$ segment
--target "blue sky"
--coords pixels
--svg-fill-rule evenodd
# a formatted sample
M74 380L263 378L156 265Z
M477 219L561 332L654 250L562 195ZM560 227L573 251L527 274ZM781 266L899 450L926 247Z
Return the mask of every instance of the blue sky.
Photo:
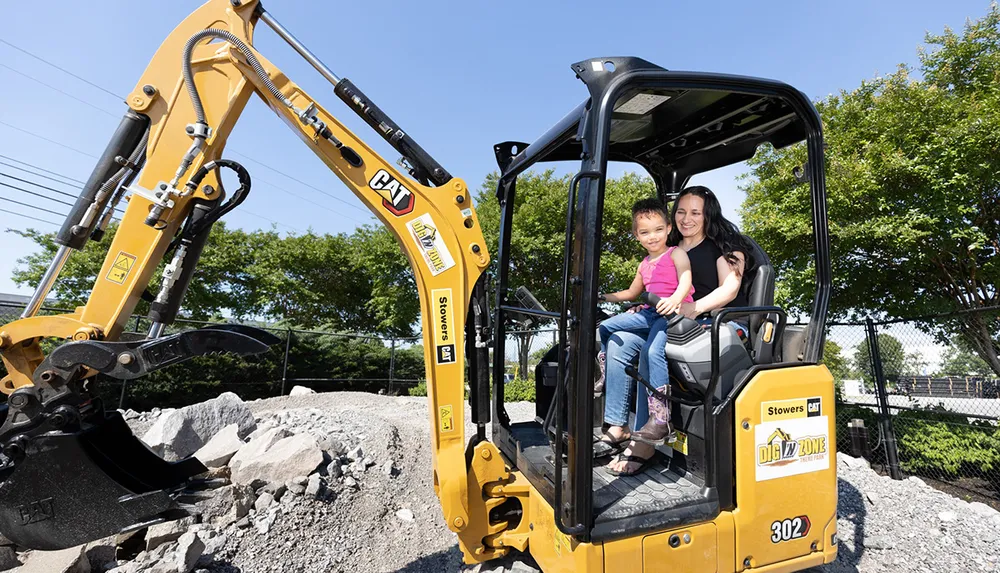
M569 69L571 63L593 57L633 54L668 68L756 75L787 81L815 99L858 85L863 79L894 70L899 63L916 64L916 49L927 30L938 34L946 25L960 30L967 18L980 18L989 7L985 0L808 3L787 1L766 3L594 2L332 2L285 0L264 6L341 77L349 77L452 173L477 188L495 166L491 145L502 140L532 140L586 97L584 88ZM32 52L121 96L131 91L160 42L200 2L184 0L136 3L119 0L56 3L11 2L5 9L0 39ZM81 180L86 179L125 109L121 99L85 84L0 42L0 123L0 153ZM281 232L349 232L358 224L374 221L357 199L255 98L228 141L232 157L248 166L256 184L243 208L227 216L227 224L249 229L277 227ZM275 35L261 25L255 47L377 149L393 160L397 155L336 99L331 87ZM0 234L0 292L31 292L14 286L9 276L17 258L33 250L33 244L9 233ZM743 170L735 167L702 176L724 199L727 213L734 218L742 197L733 178ZM53 226L0 212L0 228L55 230ZM0 187L0 196L64 212L68 207ZM0 207L58 222L61 218L0 200ZM82 103L26 78L22 73L81 99ZM9 126L36 133L78 151L27 135ZM294 181L248 158L253 158L299 180ZM18 173L0 165L0 172ZM289 191L310 201L296 200Z

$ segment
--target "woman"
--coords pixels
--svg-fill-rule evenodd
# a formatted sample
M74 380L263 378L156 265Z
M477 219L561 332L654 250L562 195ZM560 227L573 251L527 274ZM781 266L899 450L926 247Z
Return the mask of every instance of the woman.
M724 307L749 306L741 287L745 269L753 266L749 248L735 225L723 217L719 201L711 190L702 186L686 188L674 203L671 218L674 224L667 240L667 244L684 249L690 261L694 302L682 302L679 313L696 320L700 315ZM612 445L631 438L627 450L607 466L613 475L632 475L643 470L655 455L655 444L660 443L670 434L669 407L662 395L649 400L646 388L642 386L636 401L635 427L640 429L631 434L625 426L612 425L601 440ZM612 336L608 343L606 363L606 393L630 392L630 380L623 370L643 348L644 339L625 331ZM628 420L628 411L612 411L628 401L619 401L617 405L605 400L605 420Z

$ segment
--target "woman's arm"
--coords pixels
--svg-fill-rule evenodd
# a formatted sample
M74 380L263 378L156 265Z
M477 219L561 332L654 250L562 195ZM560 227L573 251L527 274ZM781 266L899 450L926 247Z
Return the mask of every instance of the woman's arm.
M672 314L680 310L680 305L690 292L692 287L692 275L689 258L686 252L680 248L674 248L670 255L676 269L678 280L678 285L674 293L668 298L661 300L656 309L659 314L664 315Z
M737 297L741 283L745 265L745 260L742 252L736 251L734 253L739 262L734 267L730 265L724 256L716 260L719 283L719 287L693 303L682 303L681 308L681 313L690 318L695 318L700 314L721 308Z
M629 288L624 290L613 293L608 293L604 295L604 300L608 302L616 302L629 301L633 300L642 293L644 286L640 273L637 271L635 277Z

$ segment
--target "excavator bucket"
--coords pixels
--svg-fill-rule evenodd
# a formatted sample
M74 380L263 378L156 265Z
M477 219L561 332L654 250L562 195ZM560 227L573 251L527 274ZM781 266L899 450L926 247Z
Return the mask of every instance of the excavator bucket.
M5 436L0 474L0 533L18 545L40 550L56 550L188 515L177 499L188 487L190 478L209 470L193 457L176 462L166 462L135 437L119 412L105 412L100 400L92 398L74 382L77 372L94 371L125 381L197 356L225 351L245 355L261 353L279 339L257 328L238 325L221 325L178 333L161 338L125 342L79 341L66 343L54 350L37 369L36 385L16 389L0 412L0 434Z
M56 550L188 515L173 500L191 477L206 472L207 468L193 457L173 463L163 460L133 435L119 412L105 413L103 421L78 432L47 432L22 442L23 454L18 462L0 471L0 532L17 545L42 550Z

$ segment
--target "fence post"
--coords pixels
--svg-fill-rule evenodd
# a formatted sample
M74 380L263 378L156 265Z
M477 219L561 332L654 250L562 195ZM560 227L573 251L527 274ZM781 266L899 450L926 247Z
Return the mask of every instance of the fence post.
M903 477L899 467L897 446L889 408L887 391L875 327L871 317L866 317L866 327L870 359L874 376L876 393L879 405L880 417L880 422L883 432L883 440L890 476L895 480L902 480Z
M282 383L281 390L281 396L286 395L286 391L287 371L290 348L292 337L292 329L286 329L286 342L283 361Z
M390 354L389 375L389 382L388 395L392 395L393 386L394 378L394 360L395 358L396 340L394 336L391 340Z

